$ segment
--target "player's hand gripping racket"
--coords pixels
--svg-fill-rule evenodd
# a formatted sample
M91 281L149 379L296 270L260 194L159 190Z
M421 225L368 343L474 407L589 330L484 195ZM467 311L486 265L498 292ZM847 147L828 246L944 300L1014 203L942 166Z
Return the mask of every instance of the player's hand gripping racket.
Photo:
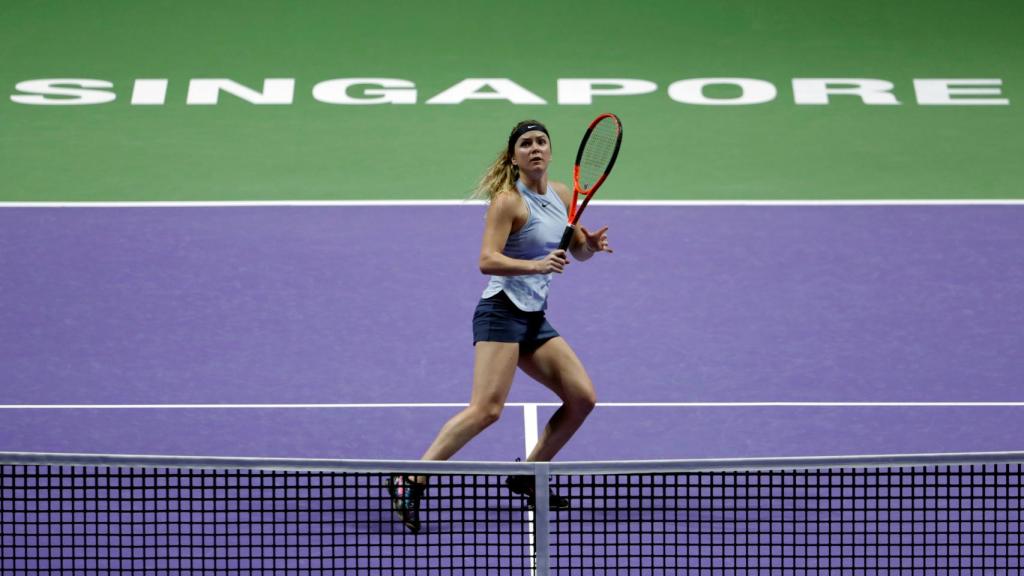
M599 116L591 122L584 135L578 150L573 171L573 183L574 187L572 205L568 215L568 224L559 243L559 249L563 250L568 249L583 211L597 190L603 183L612 169L619 151L622 139L622 123L616 115L608 113ZM580 195L584 197L582 203L578 203Z

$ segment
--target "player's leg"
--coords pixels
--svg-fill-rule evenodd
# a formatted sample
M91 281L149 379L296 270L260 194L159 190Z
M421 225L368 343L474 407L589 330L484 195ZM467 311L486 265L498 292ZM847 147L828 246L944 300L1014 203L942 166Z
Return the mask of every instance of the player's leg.
M553 391L563 402L548 422L536 445L528 457L528 461L547 461L552 459L578 429L595 405L596 399L592 383L578 358L563 338L557 337L547 341L535 350L520 353L519 367L529 375ZM512 492L524 496L528 508L532 508L535 501L534 477L530 476L511 476L505 481ZM571 505L570 501L551 490L549 496L549 507L553 510L568 509Z
M550 461L579 428L595 406L596 396L593 384L580 360L564 338L557 337L547 341L534 351L520 355L519 366L524 372L551 390L562 400L562 404L546 425L528 460L533 461Z
M447 460L479 433L499 418L510 389L518 360L519 344L482 341L475 344L474 381L469 406L447 421L423 456L423 460ZM418 532L420 528L418 509L427 485L426 476L396 475L386 479L386 487L391 497L393 508L403 523L413 532Z
M442 428L433 442L421 458L425 460L447 460L469 441L499 418L511 387L519 354L519 345L515 343L493 342L484 341L476 343L473 385L469 406L450 419Z

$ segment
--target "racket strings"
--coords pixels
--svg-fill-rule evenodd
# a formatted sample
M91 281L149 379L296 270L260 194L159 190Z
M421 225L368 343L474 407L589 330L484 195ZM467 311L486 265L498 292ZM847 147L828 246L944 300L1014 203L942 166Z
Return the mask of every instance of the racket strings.
M605 174L614 155L618 139L618 127L613 119L608 118L599 122L592 131L583 150L580 161L580 169L579 184L584 191L591 189L596 182Z

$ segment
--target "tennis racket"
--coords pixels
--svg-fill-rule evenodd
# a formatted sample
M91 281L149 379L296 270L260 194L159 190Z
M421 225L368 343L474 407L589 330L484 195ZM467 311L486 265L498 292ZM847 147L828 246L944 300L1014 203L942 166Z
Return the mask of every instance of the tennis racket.
M621 145L623 129L620 119L614 114L607 113L599 116L590 123L580 143L573 171L573 196L572 205L568 215L568 224L559 243L559 249L566 250L570 245L580 218L585 208L599 187L603 184L615 163ZM578 201L583 196L582 204Z

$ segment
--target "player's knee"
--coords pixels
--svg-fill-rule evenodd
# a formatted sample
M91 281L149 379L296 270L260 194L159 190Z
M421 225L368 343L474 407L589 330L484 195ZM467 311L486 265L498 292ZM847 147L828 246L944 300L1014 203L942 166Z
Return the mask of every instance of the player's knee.
M597 402L596 393L591 385L582 388L578 393L574 394L569 403L574 412L584 417L590 413L595 407Z
M481 430L488 427L498 421L502 412L503 406L499 404L486 404L474 407L474 412L475 420Z
M586 412L584 413L589 414L596 406L597 401L596 394L591 390L581 401L581 408Z

